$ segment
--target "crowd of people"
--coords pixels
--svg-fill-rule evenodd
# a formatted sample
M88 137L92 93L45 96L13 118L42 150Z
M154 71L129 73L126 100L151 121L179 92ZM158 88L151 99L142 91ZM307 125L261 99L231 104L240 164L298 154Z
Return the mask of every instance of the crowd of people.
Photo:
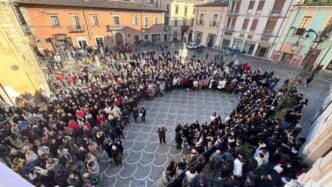
M175 129L175 140L177 149L182 149L184 142L191 150L188 156L177 163L172 160L155 186L179 187L184 186L189 187L207 187L208 183L207 179L202 173L203 168L207 165L216 175L218 179L211 182L226 187L268 187L282 187L293 179L309 169L308 165L302 164L298 152L305 140L306 139L298 137L302 130L298 123L301 118L301 111L308 101L303 95L298 93L295 87L288 91L289 83L287 79L277 90L276 85L278 79L273 77L273 72L269 73L263 73L258 70L254 71L246 71L245 65L239 67L237 70L240 74L231 75L226 87L229 92L239 92L241 99L237 106L229 116L223 119L214 112L211 116L211 122L206 122L201 124L197 121L191 124L179 124ZM292 100L288 105L283 103L285 101L284 96L288 93L287 99ZM281 118L277 116L281 109L285 112L285 116ZM216 85L216 89L220 88ZM234 81L234 86L231 86Z
M199 175L207 162L218 163L215 167L220 173L220 169L228 166L228 170L221 170L224 186L245 185L250 181L256 186L280 185L284 182L296 176L303 168L296 156L298 150L301 143L297 139L300 129L296 124L300 117L301 110L306 101L294 88L290 95L297 103L287 112L285 121L275 118L270 119L276 112L276 108L287 89L287 82L279 89L274 89L279 80L275 77L273 72L263 72L259 70L252 71L249 64L241 64L237 61L225 63L219 55L212 61L201 61L194 58L186 58L166 52L158 55L153 51L148 52L131 52L127 63L119 62L106 52L102 62L108 67L106 71L95 73L91 73L85 68L81 74L60 77L55 84L51 85L52 93L44 107L29 103L3 109L4 115L11 118L10 122L4 124L0 134L0 156L12 169L37 186L90 186L98 184L100 179L99 160L103 149L116 167L122 164L124 134L123 130L132 118L136 124L141 117L141 122L145 123L146 110L138 107L138 102L143 99L149 99L175 89L183 88L195 90L206 89L218 90L241 95L241 101L231 115L223 121L216 113L211 116L211 122L202 124L197 123L176 127L176 136L177 148L181 150L183 138L193 148L188 158L179 163L171 162L162 178L163 185L169 185L178 186L183 183L187 186L205 186L206 182L205 178ZM161 125L159 133L161 143L165 143L165 128ZM22 142L23 146L19 147L15 142ZM198 157L198 153L204 153L204 157Z

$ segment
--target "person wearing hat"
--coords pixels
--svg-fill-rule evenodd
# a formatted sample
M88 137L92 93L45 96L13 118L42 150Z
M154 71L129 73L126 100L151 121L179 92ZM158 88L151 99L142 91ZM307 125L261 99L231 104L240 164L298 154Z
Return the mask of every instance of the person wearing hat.
M160 144L164 143L165 145L166 143L165 139L166 135L166 132L167 130L163 124L160 124L157 131L159 136Z

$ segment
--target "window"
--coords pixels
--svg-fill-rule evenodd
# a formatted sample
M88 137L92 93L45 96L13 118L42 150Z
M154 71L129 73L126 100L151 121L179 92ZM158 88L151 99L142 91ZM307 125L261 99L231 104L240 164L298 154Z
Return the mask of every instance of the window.
M188 7L186 6L184 9L184 16L187 16L188 11Z
M265 2L266 1L259 1L259 2L258 6L257 11L261 11L263 9Z
M255 1L250 1L248 10L252 10L255 4Z
M217 22L218 14L215 14L213 18L212 25L212 26L216 26L217 24Z
M273 18L269 18L269 19L265 28L265 29L264 33L268 33L272 34L273 31L277 22L277 19Z
M113 19L115 25L119 25L120 23L119 16L114 16Z
M248 26L249 19L245 19L242 27L242 30L246 30Z
M144 27L147 28L148 26L148 17L146 15L144 18Z
M273 13L280 13L284 6L286 0L277 0L274 5L272 12Z
M177 6L175 6L175 14L178 14L179 7Z
M218 14L215 14L213 19L213 23L216 23L217 22Z
M154 17L154 24L158 24L158 17Z
M174 25L176 28L178 24L178 20L174 20Z
M133 23L134 25L138 25L138 18L139 17L135 16L133 18Z
M99 25L98 17L95 15L93 16L92 17L92 21L93 25L96 25L94 26Z
M235 13L239 13L240 5L241 7L241 2L239 0L236 4L235 11Z
M323 36L332 32L332 16L329 20L322 33Z
M204 14L200 14L200 17L199 24L203 24L203 20Z
M231 26L232 24L232 28L234 28L237 20L237 17L233 17L232 22Z
M60 26L59 21L57 16L50 16L51 20L52 26Z
M305 16L302 20L301 24L300 24L299 28L307 28L312 18L311 16Z
M72 17L73 25L76 26L80 26L80 23L78 15L73 15Z
M258 20L256 19L254 20L253 21L253 22L251 26L251 30L250 28L251 31L255 31L257 26Z

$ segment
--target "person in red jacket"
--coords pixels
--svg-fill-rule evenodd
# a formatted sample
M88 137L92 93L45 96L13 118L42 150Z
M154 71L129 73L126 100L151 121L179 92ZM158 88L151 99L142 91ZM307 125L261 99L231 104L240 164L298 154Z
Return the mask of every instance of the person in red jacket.
M75 121L74 120L70 120L69 123L69 128L73 129L71 130L76 130L78 127L78 123Z

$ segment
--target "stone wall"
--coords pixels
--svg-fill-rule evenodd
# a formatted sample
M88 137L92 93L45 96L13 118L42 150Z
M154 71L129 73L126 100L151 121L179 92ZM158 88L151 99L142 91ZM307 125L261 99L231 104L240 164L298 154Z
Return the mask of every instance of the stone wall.
M30 46L27 37L23 31L15 14L8 0L0 0L0 54L1 58L0 65L1 66L0 71L0 82L2 86L7 92L7 94L11 95L8 90L8 89L19 94L26 92L34 94L36 90L42 89L48 93L49 89L44 75Z

